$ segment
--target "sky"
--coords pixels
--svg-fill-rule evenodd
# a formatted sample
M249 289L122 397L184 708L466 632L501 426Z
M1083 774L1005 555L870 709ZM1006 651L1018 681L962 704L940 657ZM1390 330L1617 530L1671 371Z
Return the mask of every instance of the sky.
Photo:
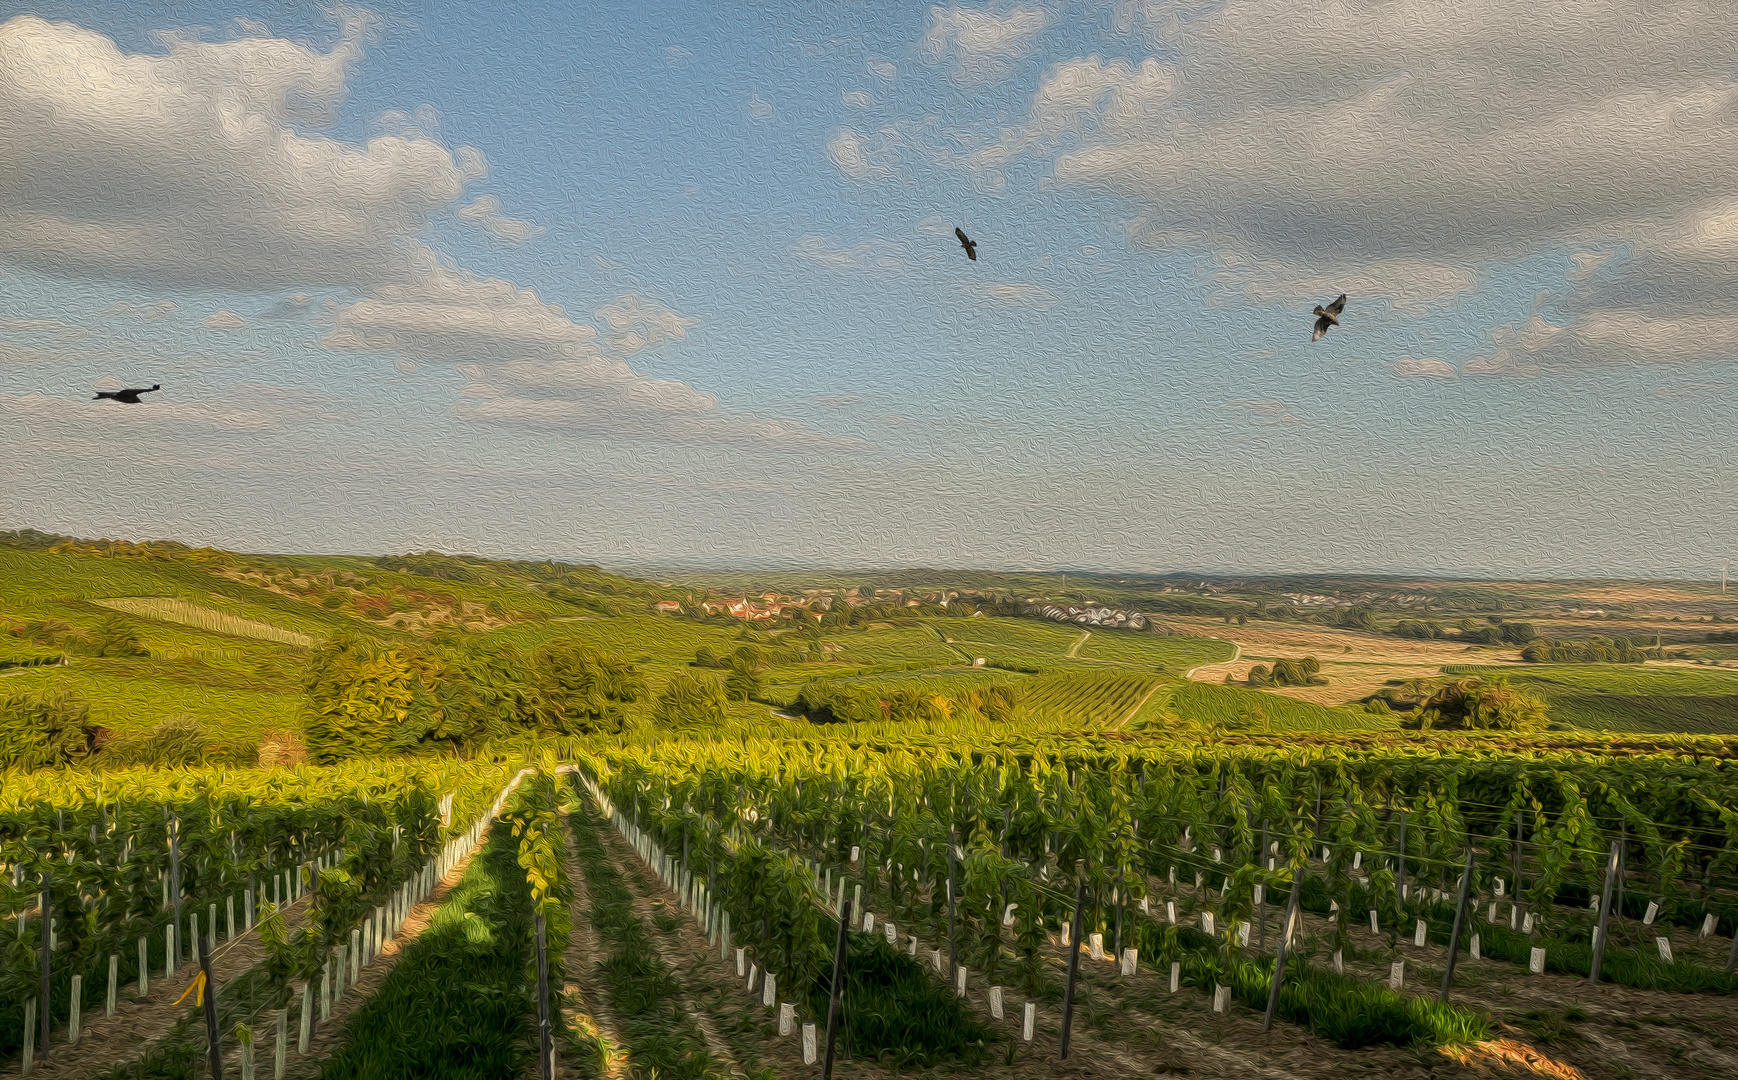
M1070 3L600 3L583 4L0 4L0 524L89 536L170 538L249 551L387 553L429 549L626 565L867 566L1713 577L1738 551L1737 394L1729 377L1738 331L1738 27L1712 4L1670 0L1390 0L1076 0ZM1348 293L1342 326L1311 342L1312 308ZM138 406L91 400L95 391L156 385ZM979 244L975 263L952 236L957 225Z

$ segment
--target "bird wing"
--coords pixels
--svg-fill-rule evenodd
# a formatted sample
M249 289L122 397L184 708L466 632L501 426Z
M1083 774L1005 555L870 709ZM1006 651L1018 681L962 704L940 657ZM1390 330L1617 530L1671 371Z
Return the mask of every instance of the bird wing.
M956 236L963 246L964 245L969 246L971 243L961 228L956 227L955 232Z
M1344 309L1347 299L1346 294L1342 294L1326 309L1337 317Z
M1317 319L1312 336L1312 342L1320 340L1325 335L1332 324L1330 319L1325 316Z
M967 246L966 251L970 260L977 261L976 246L975 242L970 242Z

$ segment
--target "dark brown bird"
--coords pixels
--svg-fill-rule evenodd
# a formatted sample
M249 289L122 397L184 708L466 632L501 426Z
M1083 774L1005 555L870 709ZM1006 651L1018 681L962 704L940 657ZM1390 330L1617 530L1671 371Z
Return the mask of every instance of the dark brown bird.
M113 392L98 392L92 400L108 399L127 404L140 404L140 395L160 390L160 384L155 384L147 389L125 389Z
M1346 294L1341 294L1338 298L1325 308L1318 305L1313 312L1318 317L1315 323L1312 338L1312 343L1321 339L1331 327L1340 325L1338 318L1345 306L1347 299Z
M966 236L960 228L956 227L955 234L969 258L973 261L977 260L976 250L977 244Z

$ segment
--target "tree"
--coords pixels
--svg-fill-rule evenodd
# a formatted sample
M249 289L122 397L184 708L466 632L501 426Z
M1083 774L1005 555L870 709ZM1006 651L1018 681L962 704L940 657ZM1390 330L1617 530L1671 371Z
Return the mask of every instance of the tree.
M103 618L85 637L82 648L91 655L98 657L127 657L148 656L150 652L142 645L136 630L129 622L118 615L111 614Z
M1525 733L1543 731L1549 722L1547 702L1510 686L1505 676L1494 676L1487 679L1472 677L1450 681L1442 685L1403 726L1420 730L1495 730Z
M63 687L53 686L34 694L17 694L0 699L0 769L13 768L31 769L61 765L85 759L95 750L102 729L92 724L88 707L82 698Z
M627 718L622 705L640 701L647 692L645 679L637 666L623 657L608 653L575 639L556 639L539 648L533 656L533 679L540 698L539 727L563 735L621 732Z
M658 726L673 731L701 731L720 728L726 723L728 711L724 695L716 678L688 672L677 672L659 696L653 710L654 719Z

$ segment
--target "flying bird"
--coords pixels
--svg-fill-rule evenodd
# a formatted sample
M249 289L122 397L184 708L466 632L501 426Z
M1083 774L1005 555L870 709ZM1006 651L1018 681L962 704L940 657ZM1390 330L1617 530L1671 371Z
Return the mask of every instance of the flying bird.
M1325 308L1318 305L1313 312L1318 317L1315 323L1312 338L1312 343L1319 340L1326 335L1330 327L1340 325L1338 318L1345 306L1347 299L1346 294L1342 294Z
M956 227L955 234L969 258L973 261L977 261L976 248L977 246L976 242L968 238L960 228Z
M160 384L155 384L147 389L125 389L113 392L98 392L92 400L108 399L127 404L140 404L140 395L160 390Z

